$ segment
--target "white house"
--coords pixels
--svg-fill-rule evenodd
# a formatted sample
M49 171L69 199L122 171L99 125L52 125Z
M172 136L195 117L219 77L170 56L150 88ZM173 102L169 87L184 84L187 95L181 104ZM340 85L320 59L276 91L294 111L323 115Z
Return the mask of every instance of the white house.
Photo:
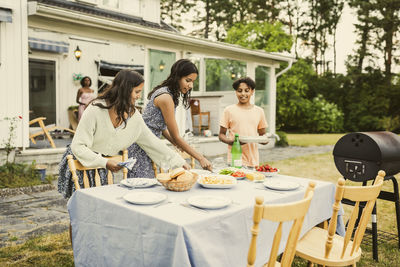
M263 107L267 116L270 134L275 132L276 77L281 74L275 72L282 62L288 62L290 68L293 58L285 55L252 50L233 45L183 35L160 20L160 0L39 0L35 1L19 0L0 0L0 118L19 116L23 118L17 128L16 147L29 148L29 120L41 116L47 117L46 124L54 123L63 127L69 127L67 111L68 107L76 104L75 99L79 83L73 79L79 75L90 76L93 82L92 88L98 90L122 68L133 68L144 74L145 79L144 102L150 89L166 78L173 63L179 58L189 58L198 65L200 73L196 86L191 96L200 99L202 109L211 112L211 131L217 134L219 117L224 107L236 101L231 84L236 77L246 75L255 79L257 84L255 103ZM184 131L186 113L182 108L177 111L180 129ZM5 121L0 121L0 141L9 135ZM75 52L80 52L80 58L76 57Z

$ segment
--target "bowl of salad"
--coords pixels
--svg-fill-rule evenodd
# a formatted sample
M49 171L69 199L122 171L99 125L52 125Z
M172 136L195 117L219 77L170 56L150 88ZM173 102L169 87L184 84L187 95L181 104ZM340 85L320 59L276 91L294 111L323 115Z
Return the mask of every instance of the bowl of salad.
M242 170L234 167L226 167L228 168L224 168L217 171L218 174L225 175L229 175L236 178L237 179L244 179L246 177L246 173Z

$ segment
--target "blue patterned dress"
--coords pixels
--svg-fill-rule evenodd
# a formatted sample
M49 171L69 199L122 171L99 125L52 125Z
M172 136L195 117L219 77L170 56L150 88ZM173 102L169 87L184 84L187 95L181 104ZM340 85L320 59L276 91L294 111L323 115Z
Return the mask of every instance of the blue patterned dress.
M151 98L147 104L143 112L142 116L146 124L149 128L157 137L161 138L162 131L166 129L166 125L162 113L160 109L154 105L154 99L159 96L163 94L167 94L172 95L167 87L162 87L152 94ZM128 177L154 178L154 171L152 167L152 161L141 147L134 143L128 149L128 156L138 159L132 171L128 171Z

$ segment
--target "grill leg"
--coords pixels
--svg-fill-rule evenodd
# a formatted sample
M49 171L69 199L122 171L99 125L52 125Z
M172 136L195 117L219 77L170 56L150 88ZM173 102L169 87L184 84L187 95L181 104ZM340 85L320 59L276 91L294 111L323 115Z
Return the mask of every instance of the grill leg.
M391 179L393 183L394 191L394 198L396 213L397 226L398 236L398 246L400 250L400 207L399 192L398 183L396 179L397 178L392 177Z
M373 259L378 262L378 248L377 235L378 237L377 228L377 224L376 207L376 202L375 204L372 213L372 217L371 215L372 221L372 236L373 254Z

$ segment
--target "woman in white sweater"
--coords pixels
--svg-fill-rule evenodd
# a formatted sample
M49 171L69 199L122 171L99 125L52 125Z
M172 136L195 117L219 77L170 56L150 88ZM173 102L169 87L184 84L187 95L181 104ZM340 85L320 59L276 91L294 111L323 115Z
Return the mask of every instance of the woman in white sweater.
M140 97L144 84L144 80L141 74L131 70L121 70L116 76L110 88L91 102L85 111L78 126L70 147L67 150L60 164L58 187L58 191L66 197L70 196L74 190L74 186L72 182L66 159L67 154L72 154L86 167L99 167L106 168L112 171L118 171L121 167L113 160L104 158L104 156L116 155L120 151L125 149L135 142L143 149L156 164L160 165L162 161L168 160L171 167L179 167L190 168L183 158L181 157L150 131L144 122L140 114L135 108L135 101ZM106 170L100 172L101 180L102 184L107 184ZM90 184L94 184L94 175L89 175ZM82 177L80 177L80 184L82 181Z

